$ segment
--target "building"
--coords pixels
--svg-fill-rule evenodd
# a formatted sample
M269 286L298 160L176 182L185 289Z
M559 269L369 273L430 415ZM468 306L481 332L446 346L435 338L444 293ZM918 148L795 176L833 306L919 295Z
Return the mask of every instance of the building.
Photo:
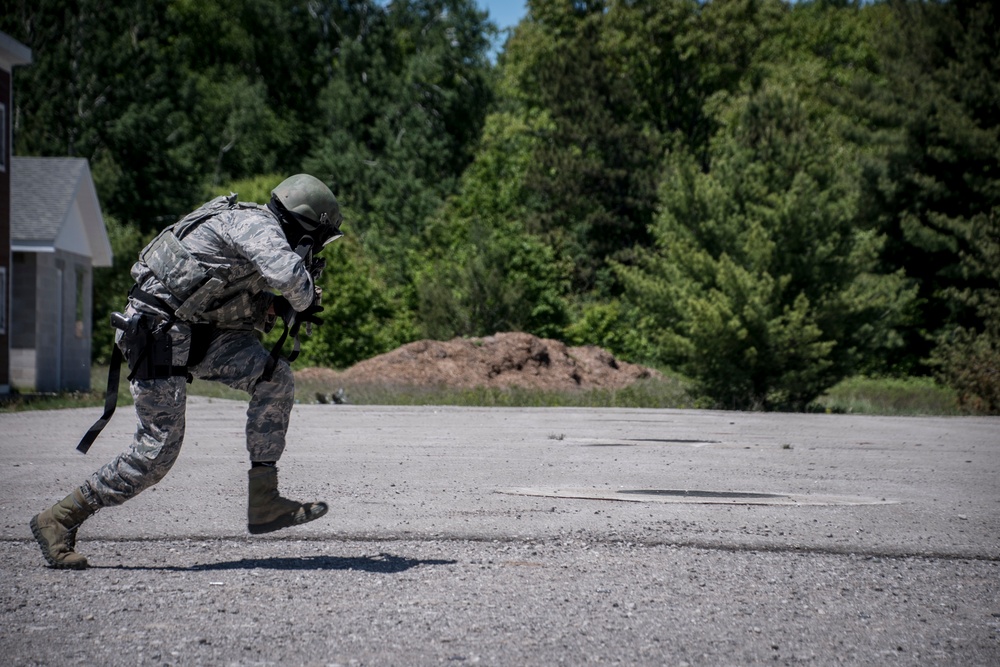
M79 158L14 157L12 148L13 66L31 64L32 50L0 31L0 231L0 393L8 393L13 389L46 392L86 390L90 389L92 282L93 266L111 266L112 254L87 160Z
M0 394L8 394L11 388L10 362L11 298L11 158L13 93L12 76L13 67L31 63L31 51L24 45L0 31Z
M90 390L92 312L92 269L112 265L112 252L87 160L80 158L48 157L13 157L12 162L12 283L11 380L14 388L42 392Z

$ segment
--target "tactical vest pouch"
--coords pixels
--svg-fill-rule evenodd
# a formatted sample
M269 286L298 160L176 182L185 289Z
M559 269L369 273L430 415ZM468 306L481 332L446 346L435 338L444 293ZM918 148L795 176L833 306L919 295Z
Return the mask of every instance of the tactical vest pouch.
M237 322L252 318L254 314L254 305L251 296L245 292L240 292L210 311L205 311L201 314L201 318L209 322L216 323Z
M140 259L147 265L156 277L178 301L184 301L209 280L211 276L201 263L182 245L171 229L167 229L145 248Z
M207 316L205 309L226 287L226 281L218 277L211 277L197 288L175 311L176 316L184 321Z

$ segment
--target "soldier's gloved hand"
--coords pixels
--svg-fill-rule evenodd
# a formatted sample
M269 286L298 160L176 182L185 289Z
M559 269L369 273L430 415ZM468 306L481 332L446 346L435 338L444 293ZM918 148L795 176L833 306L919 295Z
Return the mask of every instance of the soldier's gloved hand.
M296 312L287 299L280 295L275 295L272 300L271 304L271 308L276 315L286 322L293 316Z
M321 325L324 321L315 315L324 310L322 306L314 303L302 311L295 311L286 298L280 295L274 295L271 306L276 314L287 323L294 316L299 323L308 323Z
M323 325L323 319L316 316L316 315L324 310L324 308L314 302L313 304L296 314L297 322L319 325Z
M310 265L309 271L315 283L319 282L322 274L326 266L326 259L317 257L313 259Z

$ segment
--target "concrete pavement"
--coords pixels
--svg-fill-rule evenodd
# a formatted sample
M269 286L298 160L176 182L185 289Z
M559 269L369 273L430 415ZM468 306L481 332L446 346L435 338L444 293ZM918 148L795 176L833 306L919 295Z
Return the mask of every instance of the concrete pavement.
M1 652L18 664L651 664L1000 664L1000 418L901 418L624 409L496 409L297 405L280 476L289 497L328 500L332 512L320 521L262 538L245 533L246 456L242 445L244 404L195 397L189 406L187 439L179 461L163 482L122 507L103 510L81 528L78 548L96 566L82 573L47 570L26 526L31 516L58 499L127 444L134 423L124 407L85 458L73 446L100 410L71 410L0 415L0 555L3 559Z

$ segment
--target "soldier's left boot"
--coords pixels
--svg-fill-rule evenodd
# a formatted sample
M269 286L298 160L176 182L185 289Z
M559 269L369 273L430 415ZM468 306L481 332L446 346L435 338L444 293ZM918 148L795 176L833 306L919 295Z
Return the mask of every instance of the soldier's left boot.
M279 493L277 488L278 484L277 468L273 466L255 466L249 470L248 531L253 534L267 533L316 520L327 513L329 507L325 502L303 503L284 498Z
M86 557L75 551L76 533L80 524L94 513L85 500L81 490L77 489L50 508L32 518L29 524L33 534L41 549L42 555L51 567L58 569L85 569L88 565Z

